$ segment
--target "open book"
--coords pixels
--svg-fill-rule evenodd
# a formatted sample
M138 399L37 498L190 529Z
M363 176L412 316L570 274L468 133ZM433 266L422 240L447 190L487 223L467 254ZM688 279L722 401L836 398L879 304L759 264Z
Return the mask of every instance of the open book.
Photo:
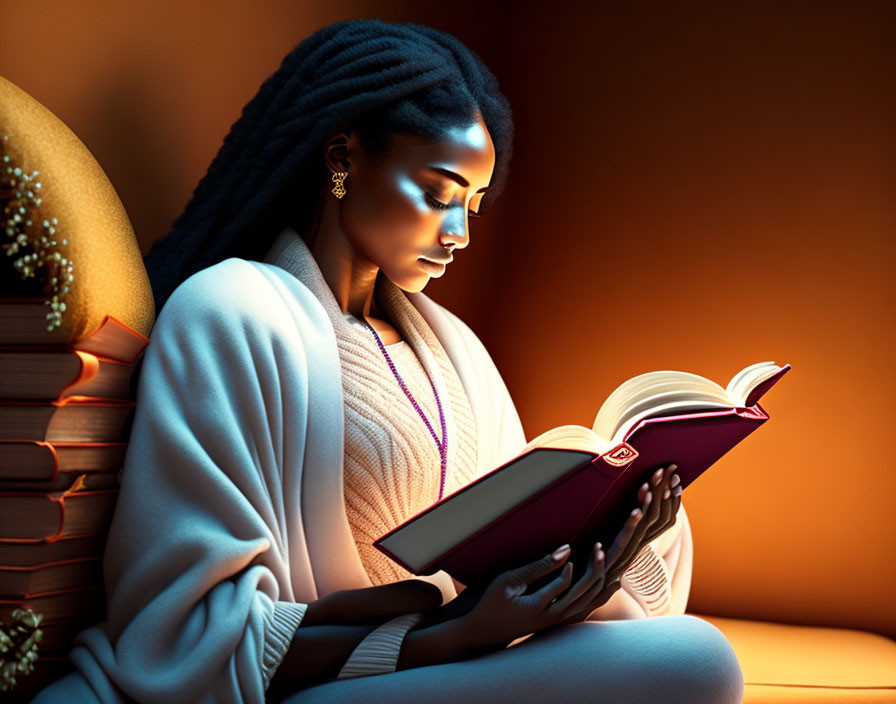
M575 558L599 540L609 547L637 501L638 489L658 467L675 462L683 489L769 418L757 402L791 367L764 362L749 366L734 376L726 388L698 375L679 371L654 371L631 378L612 392L599 409L592 428L568 424L549 430L529 442L517 457L452 493L374 541L374 546L414 574L431 574L442 569L466 586L490 580L502 571L536 560L562 544L571 543L574 568L584 570L587 561Z

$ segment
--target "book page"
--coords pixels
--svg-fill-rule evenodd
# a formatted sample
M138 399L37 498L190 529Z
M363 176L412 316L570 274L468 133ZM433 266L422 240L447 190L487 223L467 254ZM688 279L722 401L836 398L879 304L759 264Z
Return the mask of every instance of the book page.
M642 419L652 417L705 410L715 410L743 406L753 390L780 371L781 367L770 360L751 365L735 374L725 389L713 381L692 373L667 370L644 373L628 380L614 390L601 407L596 416L593 428L595 435L610 442L613 447Z
M565 425L553 428L536 437L525 446L523 453L538 447L547 447L565 449L574 449L597 454L603 454L614 447L609 441L599 437L590 429L580 425Z
M767 361L752 365L737 373L728 384L727 391L737 405L743 405L753 389L779 371L781 367L772 361Z
M732 408L733 404L716 402L705 400L683 399L679 398L659 405L652 405L636 413L627 416L614 433L613 446L623 441L626 435L642 420L646 418L655 418L696 412L728 409Z
M683 371L663 370L641 374L623 383L610 394L596 415L593 427L594 433L600 437L612 441L618 434L623 425L631 426L634 418L649 417L651 408L668 408L669 403L686 404L689 409L732 407L735 403L724 388L718 384L698 375Z

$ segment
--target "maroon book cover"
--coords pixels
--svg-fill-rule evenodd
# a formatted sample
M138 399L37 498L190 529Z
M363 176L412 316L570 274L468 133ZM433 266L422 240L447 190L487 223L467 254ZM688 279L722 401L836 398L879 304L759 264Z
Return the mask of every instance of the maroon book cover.
M598 540L609 546L637 502L638 488L658 466L675 462L684 489L770 417L758 403L759 398L791 368L785 364L775 375L755 387L745 401L753 405L641 419L627 431L623 441L603 454L563 448L532 448L449 495L377 539L372 545L414 574L424 575L443 570L467 586L487 581L506 570L531 562L567 542L573 547L573 556L580 550L590 550ZM470 494L502 472L515 471L526 462L556 463L557 453L568 453L568 471L429 561L416 564L392 537L411 527L415 541L436 544L431 532L422 527L438 513L460 520L467 513L459 508L461 503L476 503Z

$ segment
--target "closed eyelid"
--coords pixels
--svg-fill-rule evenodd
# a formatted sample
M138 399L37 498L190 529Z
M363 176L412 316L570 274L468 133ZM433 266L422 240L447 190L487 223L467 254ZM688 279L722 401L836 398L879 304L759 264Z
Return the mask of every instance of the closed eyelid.
M431 203L431 207L437 210L447 210L456 207L462 207L461 203L455 203L454 198L447 202L446 202L437 198L427 191L424 191L425 196ZM467 212L469 216L476 218L481 216L477 211L469 210Z
M426 168L435 173L444 179L458 184L463 188L469 188L470 184L464 177L451 170L435 166L428 166ZM476 191L474 195L483 194L487 191L488 187L485 186Z

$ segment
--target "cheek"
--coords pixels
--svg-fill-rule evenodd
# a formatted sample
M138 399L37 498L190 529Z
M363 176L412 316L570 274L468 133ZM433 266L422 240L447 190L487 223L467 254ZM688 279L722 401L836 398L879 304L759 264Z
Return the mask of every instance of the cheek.
M433 227L433 212L426 203L421 188L408 179L382 173L370 177L365 184L360 184L354 198L343 209L343 225L346 231L352 233L357 244L372 254L376 251L382 252L406 245L415 245L426 237L426 232Z

